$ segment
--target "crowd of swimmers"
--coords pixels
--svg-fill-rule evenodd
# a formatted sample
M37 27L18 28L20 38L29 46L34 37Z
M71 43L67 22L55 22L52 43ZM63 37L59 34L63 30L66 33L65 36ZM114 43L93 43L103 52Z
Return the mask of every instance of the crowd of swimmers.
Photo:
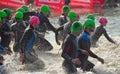
M102 16L98 20L100 24L99 26L95 28L95 16L92 14L88 14L84 22L84 24L81 23L79 19L80 19L80 15L73 11L72 12L70 8L68 5L64 5L62 8L62 13L58 19L59 25L60 26L59 28L55 28L53 24L51 24L48 18L49 18L51 10L50 9L47 5L41 5L39 9L41 10L37 11L28 11L29 8L26 6L24 5L19 8L18 8L13 16L11 16L12 14L12 10L8 8L3 8L5 9L0 10L0 65L3 65L3 61L5 60L2 56L7 54L9 55L13 54L13 51L16 54L20 54L19 61L21 61L23 64L32 63L39 59L36 55L35 51L33 48L34 45L40 37L44 38L45 36L46 31L49 30L53 31L55 34L55 39L57 44L60 45L61 45L62 51L61 57L62 56L64 60L62 64L63 67L67 74L71 74L72 73L77 74L77 68L81 68L84 71L92 71L95 65L87 59L90 56L94 58L95 58L103 64L104 64L104 59L98 56L90 50L91 46L96 46L96 43L102 35L103 34L107 39L108 40L114 44L118 45L117 44L114 40L111 39L107 33L106 29L104 27L107 23L108 21L106 17ZM13 48L10 47L10 42L13 41L14 41ZM93 32L93 34L90 33Z

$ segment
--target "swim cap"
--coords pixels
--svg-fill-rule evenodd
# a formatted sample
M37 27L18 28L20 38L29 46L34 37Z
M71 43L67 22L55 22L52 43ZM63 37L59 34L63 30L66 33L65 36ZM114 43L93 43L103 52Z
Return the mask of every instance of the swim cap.
M77 21L73 22L73 23L70 28L71 33L73 31L77 31L81 29L82 28L82 24L80 22Z
M39 22L39 18L36 16L32 16L29 21L30 25L37 24L35 23Z
M77 14L74 12L70 12L69 11L68 16L70 20L76 18Z
M107 23L108 22L107 18L103 17L100 17L99 19L99 23L102 24Z
M7 16L11 14L11 10L8 8L4 8L3 10L7 15Z
M87 18L90 19L94 20L95 18L93 14L89 14L88 13Z
M22 13L26 11L22 8L19 8L15 11L18 12L22 12Z
M28 7L24 5L20 7L23 8L26 12L28 9Z
M0 10L0 17L4 18L5 17L8 15L3 11Z
M65 12L63 13L68 12L70 11L70 7L66 5L65 4L62 8L62 12Z
M50 9L47 5L43 5L40 7L40 11L43 12L49 12L50 14Z
M85 27L88 27L95 26L95 22L91 19L87 19L84 24Z
M22 19L23 17L23 13L21 12L16 12L15 14L15 18Z

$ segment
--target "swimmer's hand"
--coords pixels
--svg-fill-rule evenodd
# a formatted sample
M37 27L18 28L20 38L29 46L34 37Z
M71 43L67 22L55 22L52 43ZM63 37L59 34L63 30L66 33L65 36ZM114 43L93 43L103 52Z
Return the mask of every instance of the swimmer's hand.
M104 59L99 57L96 59L101 62L103 65L104 63Z
M75 64L80 65L81 63L81 61L77 58L73 59L72 58L72 62Z
M87 52L89 51L83 50L81 50L82 54L89 56L91 55Z

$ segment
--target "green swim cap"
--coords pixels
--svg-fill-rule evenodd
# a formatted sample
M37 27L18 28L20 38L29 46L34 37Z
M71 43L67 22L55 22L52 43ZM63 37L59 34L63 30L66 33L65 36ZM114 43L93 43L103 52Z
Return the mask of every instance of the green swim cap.
M15 11L18 12L22 12L22 13L26 11L22 8L19 8Z
M20 7L23 8L26 12L28 9L28 7L24 5Z
M74 12L70 12L69 11L68 16L70 20L76 18L77 14Z
M4 8L3 10L7 15L7 16L11 14L11 10L8 8Z
M68 12L70 11L70 7L66 5L65 4L62 8L62 12L65 12L63 13Z
M23 17L23 13L21 12L16 12L15 14L15 18L22 19Z
M47 5L43 5L40 7L40 11L43 12L49 12L50 14L50 9Z
M95 26L95 22L91 19L87 19L84 24L85 27L88 27Z
M82 24L80 22L77 21L73 22L73 23L70 28L71 33L73 31L77 31L81 29L82 28Z
M4 18L5 17L8 15L3 11L0 10L0 17Z
M93 14L89 14L88 13L87 18L90 19L94 20L95 18Z

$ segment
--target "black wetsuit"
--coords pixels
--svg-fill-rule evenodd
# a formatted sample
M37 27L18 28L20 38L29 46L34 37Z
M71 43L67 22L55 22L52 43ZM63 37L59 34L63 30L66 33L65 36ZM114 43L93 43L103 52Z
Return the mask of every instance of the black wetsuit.
M62 56L64 59L63 64L62 64L65 69L67 73L68 74L72 73L76 73L77 71L75 64L73 64L71 60L77 58L77 52L78 48L77 39L74 35L71 34L67 35L67 36L64 41L62 45L63 53L62 51Z
M61 36L64 36L64 31L63 26L66 25L64 24L68 22L67 15L66 17L63 13L59 18L58 23L60 26L57 30L58 32L60 29L60 32L59 32ZM57 36L57 33L56 34Z
M11 40L11 36L10 35L6 35L5 32L11 32L10 27L8 26L10 26L8 22L7 20L5 23L4 22L0 28L1 43L0 43L3 47L7 47L10 52L11 52L11 50L9 46Z
M93 53L92 52L90 49L91 45L90 40L90 36L88 32L84 31L81 35L78 41L78 45L80 49L88 51L91 57L96 58L98 58L96 57L98 56ZM88 61L88 56L83 54L81 52L80 53L78 49L78 56L81 62L81 66L80 66L83 70L84 71L88 71L94 67L94 64Z
M23 19L24 21L28 21L30 18L30 16L35 16L39 14L40 13L32 12L24 12L23 15Z
M15 52L19 52L20 50L20 46L19 48L20 43L20 39L21 39L25 29L28 25L28 22L27 24L24 20L23 22L16 22L11 25L11 31L13 31L15 36L15 42L13 46L14 53Z
M64 0L64 5L69 5L70 1L71 0Z
M0 60L4 57L2 55L4 51L4 48L1 44L0 46ZM0 65L4 65L2 64L4 63L0 62Z
M20 41L21 48L21 52L25 54L25 57L23 63L31 63L35 62L38 58L37 56L36 58L36 55L30 52L34 51L33 50L33 45L37 37L37 35L33 27L34 26L29 25L25 30L22 37Z
M0 47L0 60L4 59L3 58L3 55L2 57L4 50L4 48L1 44ZM0 61L0 65L3 65L2 61L1 63ZM1 73L1 72L0 71L0 73Z
M104 27L100 25L100 26L97 27L95 31L91 37L91 43L92 45L96 45L96 43L102 35L103 33L104 35L109 42L110 40L110 42L115 44L115 43L108 35Z
M34 12L32 12L28 14L33 15L39 17L40 25L39 23L39 28L37 28L35 29L39 32L42 32L44 34L43 37L45 36L46 29L47 30L53 30L51 31L56 32L56 28L51 24L48 18L48 17L45 16L42 12L38 13ZM25 14L25 13L24 12L24 14Z
M24 15L23 19L26 21L27 20L28 21L30 17L31 16L35 16L39 17L40 22L39 27L39 31L42 32L46 32L47 29L52 30L54 32L57 30L53 27L55 26L51 26L53 25L49 22L49 20L42 12L38 13L34 12L24 12L23 15Z
M0 54L0 60L4 59L3 58L2 54L1 56ZM3 66L3 62L0 62L0 68L1 66L2 64ZM1 71L1 67L0 69L0 73L2 74Z
M0 65L3 65L2 61L1 63L0 61Z
M53 30L51 31L56 32L56 28L55 30L54 26L52 26L52 25L47 17L41 12L40 13L38 16L40 21L39 28L40 26L40 32L46 32L46 30Z
M56 32L55 36L56 40L56 42L58 42L58 38L57 35L58 37L58 32L62 30L63 30L63 34L62 32L63 36L63 41L66 37L68 33L69 35L71 32L70 33L70 28L72 24L72 22L68 22L66 23L62 26L57 29Z
M66 17L63 13L59 18L58 24L61 26L62 26L66 23L68 22L67 15Z

